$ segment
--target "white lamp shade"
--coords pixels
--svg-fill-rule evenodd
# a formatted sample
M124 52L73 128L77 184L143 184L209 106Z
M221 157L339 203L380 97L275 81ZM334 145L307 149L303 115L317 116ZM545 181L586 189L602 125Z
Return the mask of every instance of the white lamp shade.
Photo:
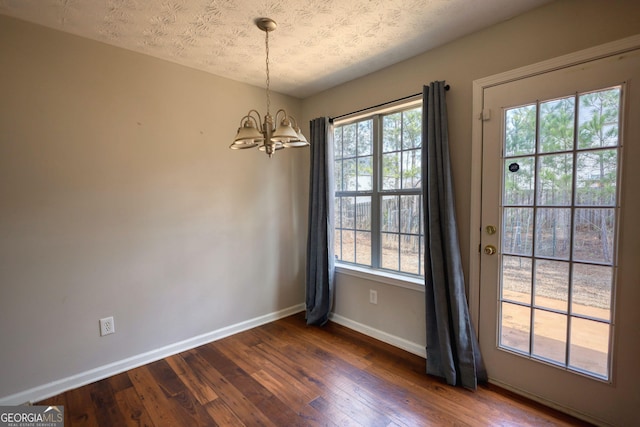
M250 121L246 121L244 126L240 127L234 140L236 142L246 140L255 140L259 141L264 139L263 134L259 130L254 127Z
M272 135L272 140L277 141L287 142L291 140L298 140L298 135L291 125L287 119L283 119Z
M234 149L244 149L253 148L257 146L258 146L260 141L258 141L251 139L242 139L244 140L234 141L229 147L229 148Z
M297 130L297 140L290 141L284 142L284 146L288 148L290 148L295 147L293 148L309 146L310 145L300 130Z

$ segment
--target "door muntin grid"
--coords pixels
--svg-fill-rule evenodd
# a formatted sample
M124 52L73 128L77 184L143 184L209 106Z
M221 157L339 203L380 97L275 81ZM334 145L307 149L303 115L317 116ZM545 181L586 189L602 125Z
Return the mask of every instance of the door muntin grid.
M540 361L603 380L609 380L611 369L611 344L613 333L613 301L621 146L620 137L622 85L504 109L501 206L502 232L500 274L498 347Z

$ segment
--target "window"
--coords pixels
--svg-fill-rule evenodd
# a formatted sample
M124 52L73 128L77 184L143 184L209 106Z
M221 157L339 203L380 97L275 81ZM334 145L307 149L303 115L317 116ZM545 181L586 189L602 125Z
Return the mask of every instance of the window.
M335 252L337 260L352 264L418 276L424 276L424 246L422 210L421 154L422 140L422 108L420 103L413 102L393 110L361 118L336 123L334 129L335 209Z

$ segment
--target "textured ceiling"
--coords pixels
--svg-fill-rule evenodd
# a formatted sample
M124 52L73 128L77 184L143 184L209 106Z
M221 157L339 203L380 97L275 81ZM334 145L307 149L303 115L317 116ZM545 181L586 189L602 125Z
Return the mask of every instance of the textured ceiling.
M187 0L0 0L0 13L206 71L224 77L263 87L265 83L265 57L264 34L253 24L257 17L270 17L278 23L277 31L270 33L270 55L271 89L298 97L304 97L393 64L546 3L551 0Z

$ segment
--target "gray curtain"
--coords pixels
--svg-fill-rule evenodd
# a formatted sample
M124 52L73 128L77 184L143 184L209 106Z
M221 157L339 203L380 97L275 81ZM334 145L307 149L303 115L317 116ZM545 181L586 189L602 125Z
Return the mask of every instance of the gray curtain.
M331 126L328 118L318 118L310 121L310 149L311 153L308 227L306 283L306 318L309 325L324 325L328 320L328 315L332 308L334 289L334 262L333 189L333 148Z
M422 169L424 188L423 206L425 229L425 274L427 353L426 372L444 378L448 384L461 386L476 390L478 381L486 381L486 373L481 357L475 332L470 322L458 238L450 163L447 116L444 82L434 82L423 88L423 138Z

